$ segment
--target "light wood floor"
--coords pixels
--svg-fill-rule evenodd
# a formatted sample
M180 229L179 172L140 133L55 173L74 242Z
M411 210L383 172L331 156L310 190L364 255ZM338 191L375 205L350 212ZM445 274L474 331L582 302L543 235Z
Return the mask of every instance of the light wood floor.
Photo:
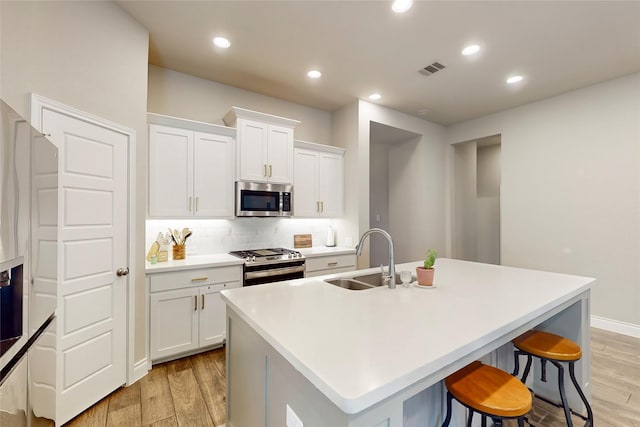
M225 404L226 390L224 349L219 349L187 358L154 366L147 376L131 386L119 389L68 423L68 427L141 426L219 426L225 423ZM596 427L640 427L640 339L591 328L592 370L592 405ZM539 400L535 400L530 419L533 425L540 427L558 427L566 425L562 411ZM584 425L584 421L574 417L575 427Z

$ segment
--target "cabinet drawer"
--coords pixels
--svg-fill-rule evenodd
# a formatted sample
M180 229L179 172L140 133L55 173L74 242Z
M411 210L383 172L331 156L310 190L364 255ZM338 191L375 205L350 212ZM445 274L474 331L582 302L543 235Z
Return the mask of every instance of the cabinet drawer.
M154 274L150 276L150 292L154 292L197 286L201 286L213 284L221 284L227 282L242 281L242 266L231 266L201 269L185 270L180 271Z
M347 267L355 267L356 261L356 254L343 254L341 255L337 255L317 257L307 258L306 263L306 271L309 272L337 269Z

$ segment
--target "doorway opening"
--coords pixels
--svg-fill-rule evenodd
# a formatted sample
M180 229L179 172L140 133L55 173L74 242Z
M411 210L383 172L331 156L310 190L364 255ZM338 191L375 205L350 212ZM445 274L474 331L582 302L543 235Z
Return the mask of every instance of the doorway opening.
M500 264L501 260L500 245L501 214L500 209L501 161L501 135L494 135L475 140L454 144L454 180L452 250L454 258L485 263Z
M410 259L403 259L402 240L396 236L402 236L405 228L403 224L402 215L398 215L398 210L406 209L408 201L406 191L412 191L403 187L403 175L407 173L419 142L421 135L405 130L375 122L370 122L369 184L369 227L385 229L394 239L396 263L408 262ZM389 261L388 243L383 236L375 234L370 236L369 266L388 265Z

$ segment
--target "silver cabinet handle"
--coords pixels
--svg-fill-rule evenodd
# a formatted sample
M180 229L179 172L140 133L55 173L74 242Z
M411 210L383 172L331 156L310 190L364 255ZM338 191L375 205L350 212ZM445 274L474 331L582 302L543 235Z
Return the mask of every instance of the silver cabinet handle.
M199 198L200 197L196 196L195 201L195 211L197 212L199 209Z
M319 214L320 210L320 203L318 200L316 203L316 212L318 212Z
M321 201L320 204L321 208L320 212L323 212L324 210L323 201Z
M205 306L205 296L203 293L201 296L201 309L204 310Z
M188 205L188 210L191 211L192 211L192 198L190 195Z
M205 281L209 278L205 276L206 277L200 277L192 278L191 280L192 282L201 281Z
M118 277L127 276L129 273L129 269L127 268L119 268L116 273L116 274Z
M267 177L267 164L264 164L264 174L263 172L264 177Z
M194 295L194 311L197 311L198 296L196 295Z
M269 177L272 177L272 166L273 165L269 164Z
M336 261L332 262L330 262L326 265L330 266L334 266L338 264L338 262Z

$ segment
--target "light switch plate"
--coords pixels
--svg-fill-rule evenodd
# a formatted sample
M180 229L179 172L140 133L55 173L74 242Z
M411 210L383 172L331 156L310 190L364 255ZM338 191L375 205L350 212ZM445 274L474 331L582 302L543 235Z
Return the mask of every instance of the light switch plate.
M286 427L303 427L303 423L302 422L298 417L289 405L287 403L286 408Z

